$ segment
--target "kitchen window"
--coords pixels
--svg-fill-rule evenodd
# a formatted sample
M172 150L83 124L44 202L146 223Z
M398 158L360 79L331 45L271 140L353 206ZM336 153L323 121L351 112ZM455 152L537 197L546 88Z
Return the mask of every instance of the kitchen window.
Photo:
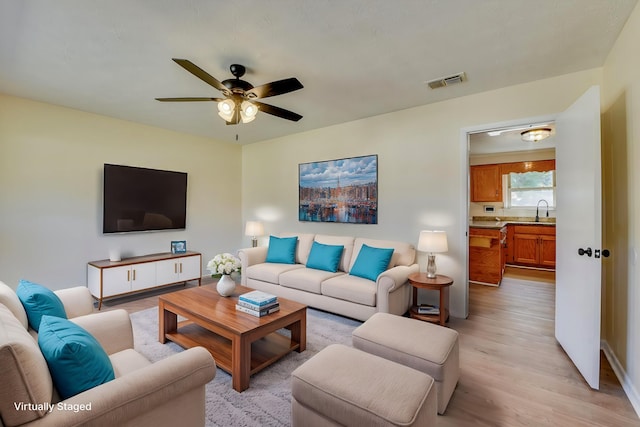
M538 172L510 173L503 176L503 181L505 208L535 208L539 201L543 199L548 202L550 208L555 208L556 204L556 183L555 170L552 171Z

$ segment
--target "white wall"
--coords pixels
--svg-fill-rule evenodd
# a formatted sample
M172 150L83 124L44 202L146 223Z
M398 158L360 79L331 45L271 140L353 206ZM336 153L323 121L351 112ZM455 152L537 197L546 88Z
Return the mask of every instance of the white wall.
M287 231L341 234L407 241L416 244L421 229L445 229L449 239L449 253L438 255L438 272L454 277L451 299L452 315L460 317L466 316L466 249L467 185L466 154L460 146L460 130L467 127L550 114L564 110L590 86L601 83L601 69L596 69L524 84L410 109L245 146L243 152L242 198L244 219L264 219L267 233ZM298 163L326 160L377 153L379 166L379 223L375 225L358 225L299 222L297 218L298 190ZM426 262L421 254L419 261L423 270Z
M64 288L74 284L86 284L86 265L88 261L108 258L110 248L120 248L126 256L170 251L170 240L186 240L188 249L203 252L203 264L220 251L232 251L242 246L242 225L239 217L240 207L241 147L208 139L169 131L61 107L8 96L0 96L0 279L14 288L20 278L32 280L54 289ZM104 163L111 163L188 172L187 230L111 235L102 235L102 168Z
M640 59L637 54L638 41L640 37L640 6L636 6L604 64L602 101L603 107L603 160L604 210L603 215L605 223L604 243L612 252L611 258L603 261L605 276L605 292L603 296L603 338L606 344L605 349L637 413L640 414L640 277L638 273L638 251L640 247L640 175L637 171L640 160L640 86Z

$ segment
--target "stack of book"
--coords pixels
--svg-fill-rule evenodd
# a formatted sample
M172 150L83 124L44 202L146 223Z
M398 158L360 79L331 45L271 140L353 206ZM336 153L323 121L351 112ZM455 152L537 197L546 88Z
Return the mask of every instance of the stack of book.
M236 306L236 310L241 311L254 316L260 317L279 311L280 307L276 296L260 291L252 291L247 293L240 295Z
M439 307L434 305L426 304L422 304L418 306L418 314L437 315L441 314L440 313Z

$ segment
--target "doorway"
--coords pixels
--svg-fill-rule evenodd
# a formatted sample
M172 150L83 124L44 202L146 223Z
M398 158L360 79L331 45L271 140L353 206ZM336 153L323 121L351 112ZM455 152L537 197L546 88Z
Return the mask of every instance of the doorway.
M555 122L562 141L558 146L556 158L560 172L558 179L560 183L558 194L558 216L561 220L557 227L558 244L555 295L555 337L589 385L595 389L599 388L600 355L601 273L601 256L606 254L601 250L602 234L600 108L600 87L592 86L569 107L555 116L540 119L546 121ZM526 121L488 126L480 126L474 129L462 129L461 136L468 157L470 146L469 138L472 134L485 131L489 128L503 129L520 125L525 125ZM468 211L464 222L469 226ZM469 158L465 162L469 168Z
M514 125L492 125L467 133L469 174L468 218L469 224L468 271L470 283L493 286L501 286L502 278L555 283L555 233L556 205L555 182L555 122L551 120L532 120ZM529 137L533 135L537 136L534 141ZM487 237L495 235L494 239Z

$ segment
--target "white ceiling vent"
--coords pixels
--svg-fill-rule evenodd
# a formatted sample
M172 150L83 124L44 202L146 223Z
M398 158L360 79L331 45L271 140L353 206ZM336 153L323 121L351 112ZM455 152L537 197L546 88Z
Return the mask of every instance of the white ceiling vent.
M431 89L435 89L456 84L461 83L466 80L465 72L462 72L457 74L433 80L426 82Z

